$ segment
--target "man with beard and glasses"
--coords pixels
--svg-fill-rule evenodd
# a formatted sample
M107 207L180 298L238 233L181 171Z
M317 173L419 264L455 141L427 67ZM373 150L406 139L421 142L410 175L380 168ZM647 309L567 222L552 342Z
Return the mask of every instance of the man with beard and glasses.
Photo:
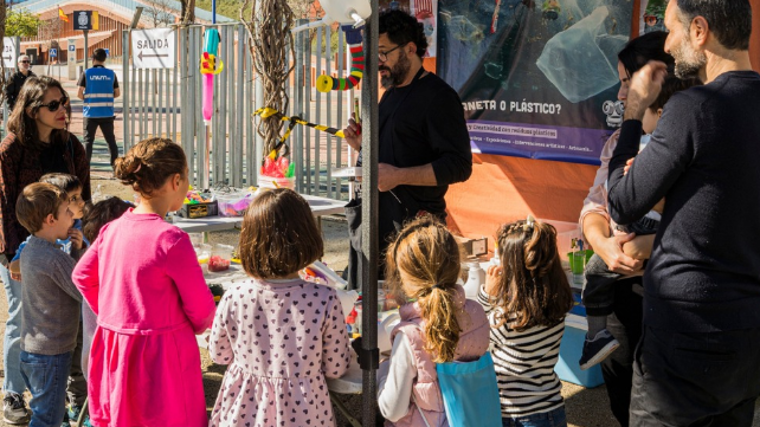
M645 110L657 96L666 74L665 63L651 62L632 76L621 134L610 165L608 198L611 217L620 224L629 224L644 216L663 196L666 202L644 279L644 329L635 356L631 409L631 426L752 426L755 402L760 394L760 200L760 119L760 75L751 69L748 51L752 20L749 0L669 0L664 21L670 32L664 48L675 58L675 74L682 78L696 76L706 84L674 94L666 105L648 147L638 155L627 174L623 174L627 161L637 155Z
M422 23L401 10L389 10L379 15L379 73L382 85L386 90L379 103L379 152L378 185L380 193L379 206L379 228L381 261L389 240L403 222L423 213L429 213L443 220L446 216L444 197L450 184L467 180L472 172L472 156L463 107L457 92L441 79L423 68L422 58L428 46ZM361 149L360 128L351 119L345 132L346 140L356 151Z

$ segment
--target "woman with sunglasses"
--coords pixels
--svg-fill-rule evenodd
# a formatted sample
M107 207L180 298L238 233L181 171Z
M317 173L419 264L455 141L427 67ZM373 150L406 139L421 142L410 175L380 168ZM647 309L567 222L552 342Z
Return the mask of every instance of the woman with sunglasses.
M44 174L58 172L77 176L82 184L82 198L90 201L90 171L84 147L79 140L68 131L70 112L69 97L58 81L49 77L29 77L22 88L8 120L9 133L0 144L0 250L0 278L3 282L8 302L9 316L6 325L3 349L5 376L3 387L4 395L4 419L12 424L21 424L29 420L29 413L22 396L26 386L20 371L20 320L22 283L11 280L7 264L13 257L19 245L30 233L16 220L16 199L25 186L38 181ZM82 390L86 395L86 387Z

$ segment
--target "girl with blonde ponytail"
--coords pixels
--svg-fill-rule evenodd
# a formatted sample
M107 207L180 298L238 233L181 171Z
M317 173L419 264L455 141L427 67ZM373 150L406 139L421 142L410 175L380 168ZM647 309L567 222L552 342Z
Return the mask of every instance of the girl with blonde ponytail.
M389 291L399 299L401 321L391 333L393 347L390 359L380 366L378 402L381 414L387 419L386 426L448 426L434 364L455 361L467 362L479 359L487 351L489 343L489 324L483 309L474 301L465 300L463 288L456 283L460 272L460 257L456 241L443 224L433 217L426 216L408 223L391 244L386 255L386 282Z

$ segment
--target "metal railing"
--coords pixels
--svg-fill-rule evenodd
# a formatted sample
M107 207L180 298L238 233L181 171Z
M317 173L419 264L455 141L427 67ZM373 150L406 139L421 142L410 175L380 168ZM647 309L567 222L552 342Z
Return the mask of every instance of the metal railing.
M212 26L176 27L176 61L172 68L155 70L134 68L126 48L122 58L124 73L122 88L124 100L124 139L125 151L139 141L152 136L168 137L181 144L187 155L191 179L194 185L202 187L219 184L241 187L257 184L262 155L263 140L258 134L251 114L263 105L263 87L255 75L246 31L241 23L216 25L221 37L218 57L224 61L224 69L214 80L214 109L209 132L210 138L207 145L205 124L202 115L202 77L199 67L205 29ZM295 33L295 55L290 60L295 66L286 88L290 101L286 115L337 128L344 128L350 113L354 91L321 93L315 89L315 77L325 73L343 78L346 68L346 52L344 35L327 27ZM291 147L291 159L296 165L296 188L300 193L320 195L337 199L349 199L348 179L332 177L332 169L352 165L350 150L342 139L311 128L297 126L288 142ZM338 52L333 56L330 38L337 38ZM130 46L130 32L124 31L123 37L124 46Z

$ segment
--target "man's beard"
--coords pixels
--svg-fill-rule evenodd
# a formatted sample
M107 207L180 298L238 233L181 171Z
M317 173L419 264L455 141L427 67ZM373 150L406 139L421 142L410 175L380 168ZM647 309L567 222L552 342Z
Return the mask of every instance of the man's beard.
M707 63L707 59L705 54L693 49L690 44L690 37L687 35L680 44L677 50L671 51L672 55L675 60L674 74L680 79L696 78Z
M398 62L391 68L382 66L378 69L388 71L388 75L381 75L381 84L386 90L400 85L405 81L411 67L411 64L405 52L402 51L399 55Z

